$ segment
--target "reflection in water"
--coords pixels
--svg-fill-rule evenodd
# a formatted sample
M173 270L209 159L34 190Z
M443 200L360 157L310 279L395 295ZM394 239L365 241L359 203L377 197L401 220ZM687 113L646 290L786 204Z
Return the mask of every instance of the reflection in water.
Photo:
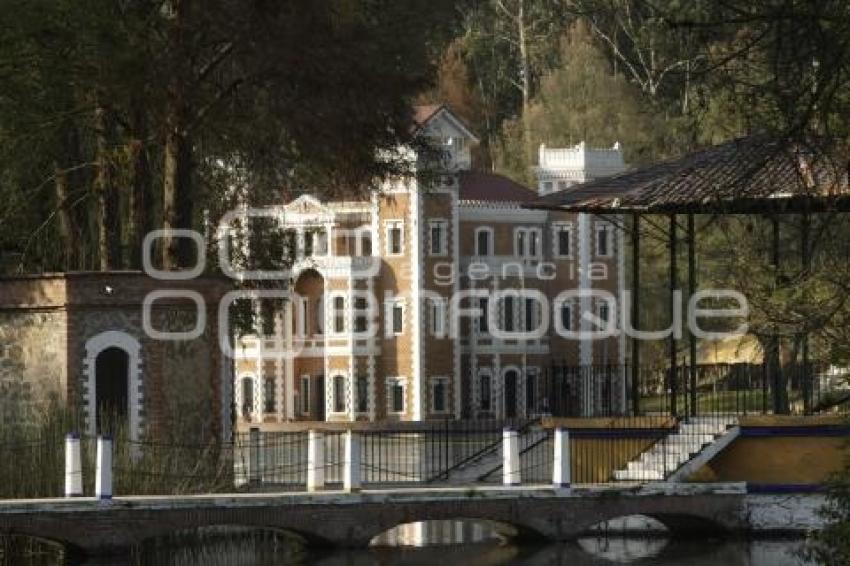
M489 523L447 522L403 526L395 535L388 534L375 541L385 545L358 551L322 551L304 548L298 540L281 533L235 529L211 529L200 533L177 535L146 544L122 563L113 559L85 564L114 564L131 566L271 566L313 564L328 566L434 566L487 566L501 564L515 564L531 566L610 566L620 564L644 564L656 566L716 566L807 566L815 564L796 557L802 542L793 540L745 541L714 539L679 540L655 537L590 536L573 543L526 546L498 542L499 530ZM60 557L50 560L27 545L26 552L13 556L0 543L0 566L10 564L26 566L57 566L64 563ZM385 546L390 543L407 545L413 542L421 543L425 546Z

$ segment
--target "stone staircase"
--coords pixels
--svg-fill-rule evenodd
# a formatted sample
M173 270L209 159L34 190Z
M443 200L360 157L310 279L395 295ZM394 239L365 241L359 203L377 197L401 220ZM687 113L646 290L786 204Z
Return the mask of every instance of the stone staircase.
M447 476L442 478L442 482L451 485L469 485L479 483L496 483L501 482L501 478L503 459L501 439L492 445L489 449L450 470ZM539 451L551 451L553 448L546 431L537 427L530 427L521 431L519 437L519 444L521 469L525 461L536 456ZM523 477L523 481L527 481L532 478ZM548 471L544 475L551 475Z
M670 479L682 468L694 460L707 461L712 456L727 446L737 435L737 420L734 416L718 415L701 417L688 417L682 420L674 432L656 442L637 458L629 462L625 469L614 471L614 479L618 481L662 481Z

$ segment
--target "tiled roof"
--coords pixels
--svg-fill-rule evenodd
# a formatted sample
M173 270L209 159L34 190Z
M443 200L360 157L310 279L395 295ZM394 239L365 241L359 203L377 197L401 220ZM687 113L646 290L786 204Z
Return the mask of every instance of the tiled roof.
M460 174L460 186L459 199L463 201L509 203L528 203L534 201L537 197L536 192L506 177L497 174L473 171L465 171Z
M784 201L830 195L839 188L846 189L846 179L830 175L823 159L813 166L810 152L798 151L799 146L764 136L752 136L738 139L678 158L608 177L573 186L569 189L542 197L529 206L536 208L556 208L572 210L601 211L607 210L664 212L745 211L778 206ZM828 181L838 178L838 183Z
M428 105L418 105L413 107L413 119L416 127L421 127L441 109L444 106L440 104L430 104Z

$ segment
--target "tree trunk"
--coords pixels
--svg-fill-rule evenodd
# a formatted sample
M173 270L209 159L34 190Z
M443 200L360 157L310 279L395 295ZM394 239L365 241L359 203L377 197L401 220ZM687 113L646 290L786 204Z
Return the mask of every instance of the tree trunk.
M520 54L520 64L522 99L522 116L524 147L526 154L526 163L532 163L534 154L533 144L530 120L531 88L531 67L529 57L526 33L524 6L524 0L519 0L516 21Z
M191 198L189 181L191 176L191 149L187 139L186 98L186 78L190 68L187 62L185 40L185 26L187 22L189 6L189 0L171 0L172 21L169 37L173 63L172 74L169 82L166 112L163 175L163 230L172 230L190 227L191 215L187 218L185 211L186 207L191 205ZM180 263L179 240L167 234L162 238L162 269L176 269Z
M127 245L129 250L128 261L128 267L138 269L142 267L142 261L141 257L143 240L145 236L151 229L151 220L149 212L151 201L151 177L147 149L144 142L147 136L144 112L137 109L133 121L134 138L129 142L129 154L132 171L132 181L128 201L128 214Z
M97 208L98 245L99 267L100 271L107 271L120 265L120 224L116 191L114 185L111 161L109 154L109 136L110 128L108 112L102 105L98 104L95 110L96 160L94 186Z
M72 215L69 210L69 182L68 173L58 162L54 164L54 180L56 207L58 211L59 231L61 246L64 251L62 270L67 271L73 270L77 263L76 254L79 244L76 226Z

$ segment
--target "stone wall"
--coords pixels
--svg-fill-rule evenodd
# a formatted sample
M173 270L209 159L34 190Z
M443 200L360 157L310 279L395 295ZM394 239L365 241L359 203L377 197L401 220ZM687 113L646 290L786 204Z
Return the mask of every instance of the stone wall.
M161 282L138 273L114 272L49 275L0 279L0 423L33 421L39 409L52 399L64 401L86 419L91 433L94 377L96 350L105 346L122 348L130 357L128 377L130 413L136 417L140 434L147 431L160 435L190 433L192 439L201 439L228 429L230 407L228 362L223 359L219 346L217 312L220 298L229 288L227 281L220 279L201 279L185 282ZM206 325L200 337L191 340L165 341L152 338L143 330L142 303L149 292L160 289L192 290L200 293L206 308ZM152 307L152 326L159 331L184 332L192 329L196 323L195 305L185 299L161 298Z
M16 424L31 422L53 402L64 401L67 381L66 350L66 313L60 310L28 311L19 312L0 310L0 428L10 427Z

